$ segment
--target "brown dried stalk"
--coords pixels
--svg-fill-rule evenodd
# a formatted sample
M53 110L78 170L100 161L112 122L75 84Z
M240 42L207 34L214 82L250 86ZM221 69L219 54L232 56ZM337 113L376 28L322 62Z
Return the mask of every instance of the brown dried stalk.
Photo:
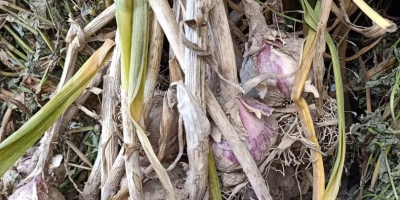
M115 16L116 9L114 4L113 4L106 9L89 23L88 25L84 27L83 32L84 30L85 37L86 39L97 32L99 30L102 28L112 20L116 17Z
M214 6L211 10L210 17L210 22L213 36L216 49L216 54L217 62L220 66L219 67L221 74L227 81L220 81L220 86L221 94L218 99L224 110L228 111L228 113L231 118L233 124L239 128L243 130L244 129L238 114L238 108L236 104L235 98L239 95L239 92L233 84L238 85L237 69L234 49L231 34L223 0L215 0L216 4Z
M186 132L187 148L187 152L189 160L189 167L186 185L189 191L189 199L202 199L205 195L208 183L208 157L209 149L208 138L210 131L210 125L206 126L207 118L203 121L197 121L200 117L197 120L188 118L192 113L185 113L191 111L181 109L180 94L184 93L183 87L178 87L178 98L179 104L178 108L183 117ZM185 15L186 21L193 20L195 24L192 28L188 26L185 28L186 34L186 38L191 42L198 45L201 49L207 49L208 35L207 25L209 18L209 11L212 7L212 1L208 0L201 0L199 1L191 0L186 1L186 13ZM194 99L200 107L197 112L201 113L205 111L204 91L205 83L205 73L206 63L203 57L196 54L193 50L186 48L185 53L185 66L191 66L186 68L185 77L185 84L188 90L192 94ZM186 102L194 106L195 102Z
M186 187L189 192L189 199L203 199L206 194L206 191L208 183L208 156L209 142L208 138L210 131L210 124L205 114L204 110L201 109L200 104L196 100L193 94L180 82L175 82L178 86L177 94L178 104L178 109L183 119L186 132L187 148L187 153L189 160L189 168L187 174Z
M64 68L58 87L58 90L71 78L75 70L75 64L77 56L79 51L83 50L86 45L85 40L98 31L115 17L114 12L115 14L115 7L116 6L112 5L105 10L98 16L94 19L86 26L82 29L78 24L71 19L69 21L71 22L71 26L66 37L67 47L67 53L65 61Z
M101 158L102 172L102 184L106 180L116 158L118 153L118 146L116 134L117 129L115 120L116 116L116 107L119 103L118 91L119 91L121 79L120 81L120 41L118 33L115 39L116 45L108 73L104 76L102 108L102 144L101 142L102 150Z
M150 13L150 18L151 20L149 28L150 28L149 33L150 34L149 39L149 46L146 77L144 96L144 101L142 114L144 123L146 127L149 122L149 117L151 109L153 105L153 99L154 91L158 82L158 75L160 68L160 64L162 53L163 42L164 38L164 34L162 29L153 13Z
M152 9L168 40L171 48L173 49L176 54L177 61L181 64L181 68L183 69L185 68L183 64L184 62L184 53L185 48L182 42L180 42L178 31L179 30L178 25L173 14L171 10L171 8L166 0L148 0L149 3ZM182 52L182 54L178 53L177 52L177 51Z
M123 155L125 162L125 166L126 174L128 181L129 193L132 199L141 199L143 194L142 191L142 174L140 170L139 149L139 141L136 133L136 129L131 119L129 111L129 107L130 103L128 99L128 95L126 90L121 89L121 105L123 126L123 130L124 150Z
M123 157L124 149L125 148L122 148L119 153L113 164L113 165L110 171L109 170L109 175L102 187L101 194L101 198L102 200L106 200L110 198L117 193L118 188L121 181L121 179L125 173L125 161Z
M237 71L235 55L231 34L228 22L224 4L223 0L216 0L216 2L210 13L210 22L212 30L213 38L214 38L213 42L216 47L216 54L217 60L220 66L220 71L223 77L234 84L238 84ZM221 104L223 105L227 102L232 100L238 95L238 91L233 85L223 81L221 81Z

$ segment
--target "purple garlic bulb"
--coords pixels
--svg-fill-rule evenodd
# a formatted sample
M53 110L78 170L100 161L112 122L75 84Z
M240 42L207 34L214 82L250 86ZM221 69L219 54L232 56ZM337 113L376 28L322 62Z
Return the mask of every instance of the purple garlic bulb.
M279 51L269 44L265 43L265 45L261 51L258 54L256 58L256 63L260 74L265 73L270 74L272 78L283 75L289 75L296 71L298 67L298 62L291 57L286 54ZM295 80L295 76L294 75L288 78L279 78L271 80L278 90L287 97L290 97L291 88Z
M262 162L267 157L269 148L275 144L277 136L271 125L264 116L268 116L272 113L273 109L257 101L243 97L239 97L237 101L239 112L239 116L244 127L247 133L247 136L245 141L250 152L254 160L258 163ZM211 139L212 149L214 154L216 165L218 170L228 172L240 169L239 163L233 152L230 148L228 142L222 138L219 142Z

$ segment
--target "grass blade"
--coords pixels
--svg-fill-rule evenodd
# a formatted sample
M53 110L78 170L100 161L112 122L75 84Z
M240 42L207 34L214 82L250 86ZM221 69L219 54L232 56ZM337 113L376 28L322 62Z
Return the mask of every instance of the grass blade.
M335 163L332 169L331 175L327 186L324 195L323 199L333 200L336 199L339 190L341 178L343 171L346 149L346 142L344 114L344 99L343 88L339 58L337 48L333 40L327 32L325 35L325 39L330 51L332 56L332 60L334 75L336 89L336 93L338 114L339 126L338 151ZM312 21L309 17L306 21L311 28L315 30L318 29L316 25L319 18L314 10L310 6L307 1L304 1L305 7L305 12L310 14Z
M326 33L326 41L332 56L332 60L334 75L336 90L336 95L338 114L339 125L338 132L339 130L338 146L338 150L335 163L333 169L332 167L332 172L324 195L324 199L332 200L336 199L339 189L342 175L343 171L346 151L345 119L344 112L344 95L342 81L340 65L337 49L330 35Z
M212 200L222 200L221 191L219 182L218 175L217 171L213 154L211 146L209 149L210 149L208 156L208 165L209 169L208 178L209 176L210 198Z

